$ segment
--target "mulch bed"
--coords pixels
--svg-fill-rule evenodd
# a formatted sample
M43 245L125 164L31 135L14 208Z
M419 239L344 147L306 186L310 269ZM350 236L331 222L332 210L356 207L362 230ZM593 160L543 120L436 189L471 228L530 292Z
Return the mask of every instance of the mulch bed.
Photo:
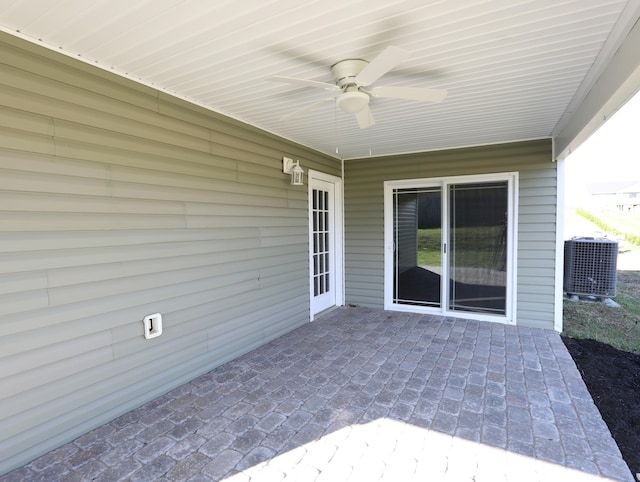
M563 341L577 366L593 399L617 444L634 477L640 473L640 355L617 350L609 345L593 340L581 340L563 337Z

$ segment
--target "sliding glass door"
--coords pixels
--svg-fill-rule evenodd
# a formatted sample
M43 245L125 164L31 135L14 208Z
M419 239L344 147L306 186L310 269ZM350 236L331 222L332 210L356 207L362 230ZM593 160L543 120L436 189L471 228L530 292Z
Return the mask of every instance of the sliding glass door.
M498 318L506 322L512 322L513 291L514 205L515 174L404 181L385 182L385 235L387 239L385 258L385 308L410 311L437 312L457 316L468 316Z

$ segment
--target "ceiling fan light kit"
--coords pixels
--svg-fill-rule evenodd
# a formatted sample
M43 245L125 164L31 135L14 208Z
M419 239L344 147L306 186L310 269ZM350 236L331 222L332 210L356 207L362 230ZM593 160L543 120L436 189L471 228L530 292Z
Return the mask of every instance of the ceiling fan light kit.
M292 118L310 111L321 105L325 101L335 99L337 106L346 113L355 115L360 128L365 129L375 124L369 105L371 97L399 99L426 102L441 102L447 95L446 90L438 89L394 86L381 86L373 87L370 91L363 88L372 84L407 58L409 54L406 50L390 45L370 62L362 59L345 59L334 64L329 68L336 84L331 84L318 81L277 76L270 78L273 80L312 87L334 92L332 96L310 105L285 116L283 120Z
M347 113L355 114L361 111L368 106L370 99L369 95L360 91L354 91L350 92L345 92L337 97L336 102L341 110Z

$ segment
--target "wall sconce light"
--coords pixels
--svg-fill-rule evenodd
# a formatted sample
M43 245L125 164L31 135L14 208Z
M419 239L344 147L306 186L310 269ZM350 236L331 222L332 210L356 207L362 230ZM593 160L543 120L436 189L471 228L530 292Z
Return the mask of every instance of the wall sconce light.
M304 185L303 179L304 171L302 167L300 167L298 159L294 162L292 159L284 157L283 160L283 172L291 175L291 180L290 184L298 186Z

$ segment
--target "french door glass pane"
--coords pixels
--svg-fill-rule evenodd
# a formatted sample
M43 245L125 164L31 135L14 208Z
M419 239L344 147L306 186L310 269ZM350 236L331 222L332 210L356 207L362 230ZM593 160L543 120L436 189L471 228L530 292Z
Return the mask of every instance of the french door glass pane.
M434 188L406 189L398 189L394 191L394 242L395 246L394 259L394 303L436 307L441 307L442 229L441 219L442 205L441 187Z
M504 315L506 311L506 293L508 198L508 187L506 181L485 183L465 184L450 184L449 189L449 290L448 309L452 311L464 311Z
M326 191L314 189L312 194L313 242L313 274L314 296L320 296L327 292L331 289L330 282L330 261L329 228L329 193Z

